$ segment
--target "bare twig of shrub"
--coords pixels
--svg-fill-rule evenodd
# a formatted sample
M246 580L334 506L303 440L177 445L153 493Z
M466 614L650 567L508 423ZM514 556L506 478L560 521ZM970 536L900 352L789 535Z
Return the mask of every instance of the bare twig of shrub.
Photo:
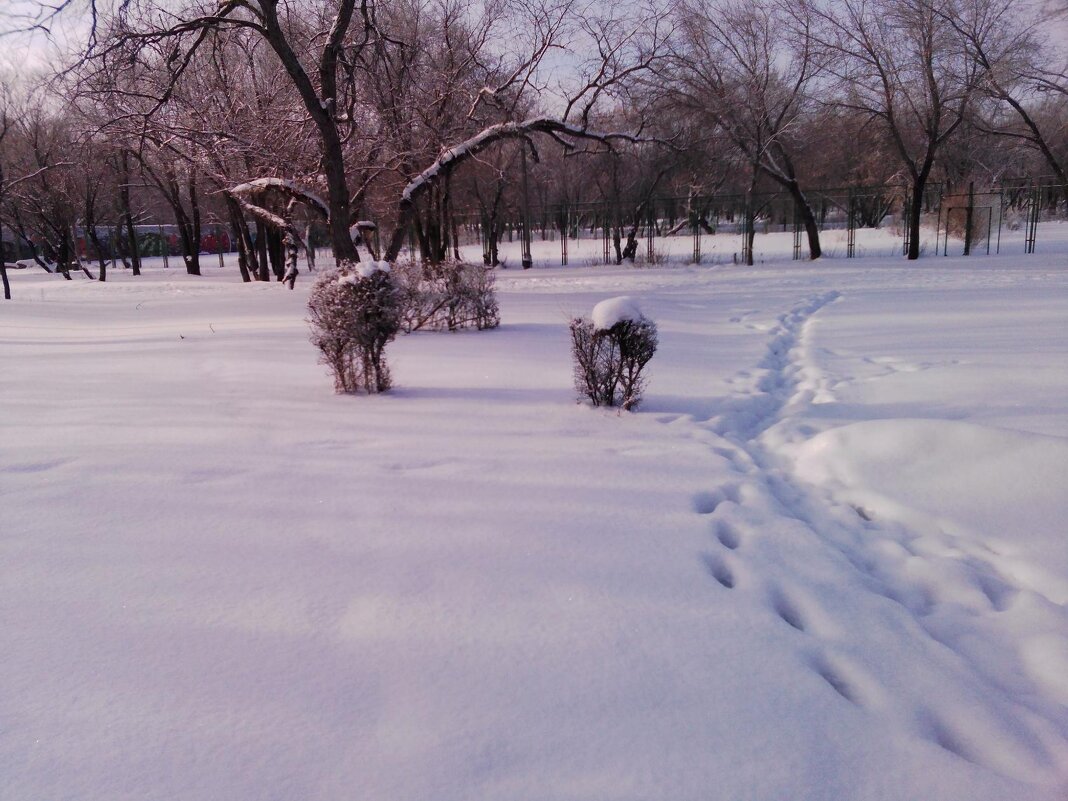
M471 327L481 330L497 327L500 321L499 308L496 297L494 273L483 266L449 260L438 264L409 261L397 264L394 271L402 306L402 327L406 333L422 329L452 331Z

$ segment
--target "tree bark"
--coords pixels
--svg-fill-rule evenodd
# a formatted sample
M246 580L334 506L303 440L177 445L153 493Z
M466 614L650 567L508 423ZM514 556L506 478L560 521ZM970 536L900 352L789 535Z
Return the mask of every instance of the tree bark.
M319 134L322 153L322 167L328 190L329 228L332 250L338 265L359 262L359 255L350 235L351 217L350 194L346 175L343 144L333 113L336 96L336 70L341 41L350 24L355 4L353 0L341 0L336 20L320 64L321 97L288 40L277 14L275 2L261 2L266 39L292 80L303 103Z
M794 200L804 228L806 233L811 261L819 259L822 255L818 224L810 204L795 182L789 188L791 196Z
M924 193L933 162L932 156L928 155L919 171L915 173L912 188L912 195L909 210L909 218L908 223L910 236L907 256L907 260L918 260L920 253L920 230L924 204Z
M122 215L125 226L133 276L141 276L141 262L133 215L131 207L130 182L129 155L127 151L123 150L121 156L121 172L119 184Z
M192 263L192 268L188 270L191 275L201 275L200 263L199 259L202 229L200 208L197 187L196 172L192 171L188 180L188 188L190 200L191 216L191 223L190 238L191 242L190 255L190 260L187 260L187 266Z
M256 240L255 244L257 261L256 278L259 281L269 281L269 269L267 249L267 244L266 225L260 220L256 220Z
M225 195L227 209L230 219L230 226L237 250L239 271L244 282L252 281L251 270L256 267L252 262L254 255L254 250L250 234L239 205L230 195Z

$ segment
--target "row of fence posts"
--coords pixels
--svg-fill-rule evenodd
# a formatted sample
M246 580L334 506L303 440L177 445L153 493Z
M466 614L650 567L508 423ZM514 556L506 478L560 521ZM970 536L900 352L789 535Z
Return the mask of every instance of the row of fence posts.
M977 194L972 182L966 194L946 195L938 191L935 251L948 256L952 222L955 214L963 214L963 255L972 255L977 242L986 241L985 253L999 253L1006 201L1006 189ZM692 240L691 263L700 264L703 256L702 239L705 206L714 211L718 220L722 211L738 221L738 232L741 237L741 261L746 264L752 259L751 242L755 234L756 211L748 196L743 204L724 200L727 206L717 207L715 198L704 198L697 209L692 207L692 199L671 199L685 204ZM563 207L555 216L560 239L560 265L569 265L569 239L577 237L580 226L601 231L603 263L610 264L615 262L613 217L609 206L600 209L591 209L592 219L574 218L569 207ZM476 237L481 241L485 263L491 262L491 235L500 240L504 229L518 234L521 250L521 263L525 270L533 264L531 210L524 191L520 220L502 225L483 216L474 227ZM1034 254L1043 203L1052 204L1051 198L1059 191L1068 197L1068 187L1032 183L1016 191L1012 205L1018 204L1020 193L1025 193L1024 252ZM861 221L860 199L868 196L861 190L849 188L845 200L846 256L853 259L857 254L856 233ZM801 260L805 230L800 206L792 204L792 259ZM654 240L659 233L655 203L650 205L645 219L646 257L651 263L656 257ZM908 190L901 193L902 254L909 252L911 233L907 217L911 199ZM163 225L157 225L158 247L166 270L170 265L171 246ZM216 223L213 228L219 267L224 267L223 226ZM114 268L118 261L117 235L108 238L110 260ZM409 230L409 247L411 254L417 252L414 231ZM526 190L527 172L524 160L521 177ZM140 256L140 243L136 240L129 244ZM783 227L789 226L788 213L783 211ZM830 205L842 208L840 195ZM710 226L713 234L717 226L714 221ZM994 231L995 213L997 225L996 236ZM85 253L88 258L89 248L86 242ZM988 199L981 203L979 195Z
M112 268L116 268L118 260L124 257L117 246L118 237L114 232L107 239L107 254L97 253L92 254L96 258L103 256L105 261L110 261ZM158 237L158 255L162 256L165 269L169 269L170 245L169 239L161 223L157 228L156 233ZM220 268L224 267L223 227L217 224L213 228L217 256ZM74 257L76 261L91 259L91 252L90 245L86 236L83 248L78 246L76 240ZM128 247L133 250L125 255L140 257L156 255L150 252L151 248L143 252L136 235L133 242L128 242ZM84 257L82 252L84 248Z
M1000 253L1001 236L1005 204L1005 191L998 191L996 203L977 204L974 183L969 185L968 195L940 196L937 215L935 251L948 256L951 220L956 211L964 214L963 237L963 255L972 255L976 241L982 236L982 213L986 212L986 252ZM1027 190L1024 249L1028 255L1035 252L1044 191L1051 190L1036 184ZM846 258L854 258L857 254L856 232L860 225L860 194L850 188L845 202ZM751 205L747 203L733 210L741 239L741 258L743 263L750 261L750 243L755 232L755 216ZM506 227L519 235L522 266L526 269L532 265L532 230L529 205L523 204L521 222ZM560 240L560 263L565 266L570 263L569 241L579 226L567 210L557 215ZM603 263L608 264L615 262L613 230L609 213L605 213L590 226L601 230ZM692 240L691 260L696 264L702 262L702 212L689 210ZM800 207L794 203L792 221L792 259L801 260L805 231ZM501 231L493 231L489 220L483 217L475 227L476 235L481 242L486 263L491 261L491 235L500 238ZM655 209L651 207L645 223L646 257L651 262L656 258L655 243L657 228ZM909 192L902 194L902 253L908 253L911 232L908 224ZM170 267L171 244L163 226L157 227L159 251L166 269ZM222 226L217 224L214 228L217 255L220 269L224 266ZM119 257L116 240L113 235L109 240L109 257L114 268ZM414 231L409 231L409 249L414 254L416 246ZM995 237L994 226L995 207L997 211L997 231ZM958 197L963 198L958 204L952 200ZM135 240L130 247L140 248Z

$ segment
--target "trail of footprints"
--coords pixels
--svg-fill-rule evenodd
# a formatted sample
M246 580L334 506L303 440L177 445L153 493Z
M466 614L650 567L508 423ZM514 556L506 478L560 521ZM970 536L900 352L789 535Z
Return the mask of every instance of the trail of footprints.
M978 747L959 720L955 726L922 701L902 718L894 713L889 693L868 670L844 653L836 643L839 638L838 625L817 599L780 582L764 589L765 603L784 624L804 639L803 661L837 696L859 708L891 715L946 751L972 763L996 766L1002 760L986 746ZM797 366L793 351L805 323L819 309L839 296L830 292L783 315L761 366L768 371L759 388L776 402L755 422L738 418L717 434L736 440L729 446L712 449L729 462L737 474L751 476L758 471L756 455L740 442L754 442L760 432L772 424L799 389L793 373ZM731 512L745 501L746 486L730 484L693 496L693 511L711 519L712 532L721 550L701 554L705 569L721 588L746 592L756 582L745 567L746 542L760 534ZM1004 609L1015 589L985 571L980 571L982 590L994 609ZM769 490L787 505L797 490L788 486L774 486L774 476L767 476ZM880 586L884 584L870 566L856 563L857 556L842 548L841 554ZM874 586L873 591L883 591L915 614L915 599L894 598L890 587ZM872 515L865 509L853 508L865 527L872 525Z
M833 646L819 641L833 633L834 625L831 619L815 600L781 586L772 586L766 593L766 600L770 608L785 625L808 638L816 639L818 644L809 650L804 660L812 671L840 698L857 707L874 711L886 709L888 705L888 694L879 681L847 655L836 652ZM723 550L703 553L701 557L707 572L722 587L730 591L742 585L741 553L747 536L742 526L715 514L725 499L737 500L738 487L727 487L715 492L702 493L694 499L694 506L701 514L713 516L713 535ZM947 751L972 763L982 764L959 734L929 708L920 712L927 738Z
M759 583L745 567L746 543L760 534L744 522L733 518L744 494L743 487L737 484L728 484L714 490L698 493L692 500L694 511L710 520L712 533L719 549L701 554L701 559L708 574L722 589L748 591L756 587L763 595L763 601L785 626L802 638L802 661L838 697L860 709L893 715L890 694L870 672L841 650L835 643L841 633L831 614L814 598L799 589L778 583L759 589ZM903 722L946 751L973 764L990 765L989 755L969 743L969 738L932 709L924 705L914 710L913 723Z

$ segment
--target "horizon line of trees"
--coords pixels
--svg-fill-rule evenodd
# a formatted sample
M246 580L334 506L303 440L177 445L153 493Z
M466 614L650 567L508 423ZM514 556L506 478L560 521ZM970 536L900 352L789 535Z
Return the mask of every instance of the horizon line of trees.
M821 257L820 222L811 194L820 187L904 185L908 190L909 258L918 258L925 191L934 182L991 185L1007 177L1042 176L1068 188L1068 62L1045 32L1050 13L1068 14L1068 4L1049 12L1015 0L777 0L759 5L739 0L627 0L609 5L577 0L269 0L129 0L111 10L83 0L93 26L85 46L49 76L7 75L0 90L0 225L56 263L75 264L79 231L91 240L107 227L137 273L136 225L167 220L177 227L185 269L199 275L201 237L208 225L224 225L237 248L243 280L281 279L295 270L295 254L321 230L340 266L360 260L359 242L372 258L394 260L410 238L423 259L437 263L456 249L458 220L477 216L495 247L509 220L535 206L565 208L595 203L611 209L615 259L634 258L637 232L655 198L779 192L794 203L811 258ZM43 7L36 24L70 8Z

